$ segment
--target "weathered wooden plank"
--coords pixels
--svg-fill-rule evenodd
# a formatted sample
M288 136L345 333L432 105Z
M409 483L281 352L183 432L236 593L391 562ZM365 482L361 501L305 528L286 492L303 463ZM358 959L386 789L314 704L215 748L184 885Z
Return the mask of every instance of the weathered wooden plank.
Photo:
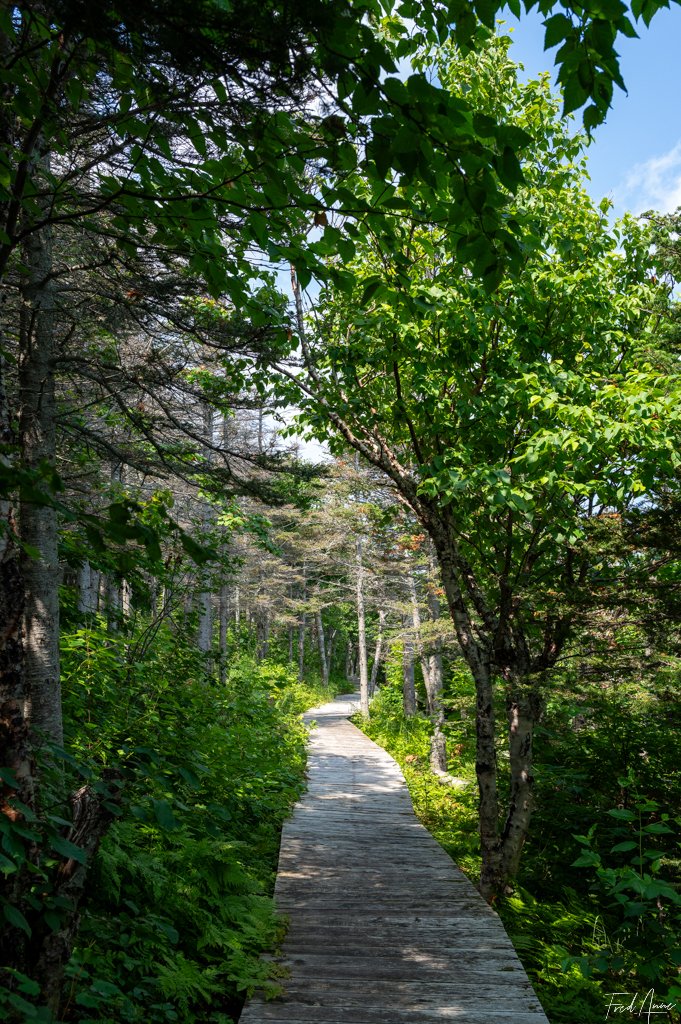
M311 737L308 767L309 787L283 831L275 898L290 923L281 955L276 959L285 972L283 997L268 1003L255 997L244 1008L240 1024L408 1024L548 1024L538 1000L496 914L416 818L399 766L345 719L357 706L343 697L310 715L318 724Z
M381 1010L349 1008L343 1007L332 1013L325 1007L312 1007L302 1004L287 1004L286 1015L281 1016L281 1004L274 1003L269 1006L258 1005L249 1006L241 1018L242 1024L440 1024L444 1021L454 1024L546 1024L546 1018L543 1012L522 1013L494 1007L481 1011L460 1007L444 1007L434 1012L422 1009L416 1020L410 1011L404 1011L398 1008L389 1008Z

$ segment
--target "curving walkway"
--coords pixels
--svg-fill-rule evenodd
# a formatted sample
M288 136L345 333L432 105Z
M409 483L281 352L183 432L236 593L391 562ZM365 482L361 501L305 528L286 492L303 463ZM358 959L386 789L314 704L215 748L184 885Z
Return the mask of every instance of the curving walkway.
M283 998L268 1002L255 997L246 1004L239 1024L449 1024L549 1024L498 917L414 815L406 784L396 761L345 719L358 709L356 696L344 696L308 714L318 725L311 735L308 767L309 789L284 827L275 894L278 907L290 919L280 961L290 971Z

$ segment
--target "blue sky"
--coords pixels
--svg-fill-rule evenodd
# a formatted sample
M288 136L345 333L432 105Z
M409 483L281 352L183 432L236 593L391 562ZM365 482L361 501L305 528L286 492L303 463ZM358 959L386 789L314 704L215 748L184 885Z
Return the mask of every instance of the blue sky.
M636 213L652 208L668 213L681 205L681 6L674 4L672 9L659 12L648 30L641 22L637 27L639 39L620 39L618 45L622 73L629 93L616 89L613 106L606 123L597 129L589 153L590 192L597 201L608 195L614 202L614 215L619 216L626 210ZM533 75L549 69L555 82L554 51L544 52L542 18L534 12L517 23L511 15L506 16L507 25L513 26L511 57L524 64L527 73Z

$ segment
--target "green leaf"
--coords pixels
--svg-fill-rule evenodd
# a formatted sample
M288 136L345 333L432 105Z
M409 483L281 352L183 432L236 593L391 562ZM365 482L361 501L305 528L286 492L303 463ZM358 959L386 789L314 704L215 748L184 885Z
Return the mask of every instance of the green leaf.
M570 865L573 867L593 867L600 866L601 860L597 854L589 851L585 851Z
M501 161L498 169L501 179L505 185L514 191L525 182L525 177L519 160L515 151L507 145L502 152Z
M154 812L157 822L162 829L168 831L173 831L179 827L171 806L167 799L155 800L153 802Z
M575 30L571 19L562 13L557 13L544 21L545 32L544 49L548 50L557 45L565 39Z
M87 863L87 856L86 851L69 840L59 835L50 836L49 844L52 849L59 854L67 859L71 859L75 860L81 864Z
M386 288L381 278L375 277L370 279L365 283L360 301L360 306L363 307L367 306L370 301Z
M23 931L27 936L31 937L32 931L28 922L22 912L16 907L9 903L3 902L3 913L5 918L10 925Z
M564 83L563 96L563 117L581 107L590 97L590 90L580 82L577 73L572 72Z

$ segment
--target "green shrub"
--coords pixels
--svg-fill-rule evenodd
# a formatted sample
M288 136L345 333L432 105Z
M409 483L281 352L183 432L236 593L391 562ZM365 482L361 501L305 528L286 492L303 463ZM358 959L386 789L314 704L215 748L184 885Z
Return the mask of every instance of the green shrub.
M62 793L82 773L95 780L104 769L115 772L122 787L122 802L87 878L88 896L75 949L68 968L60 1019L68 1024L195 1024L221 1024L236 1019L245 996L259 986L271 993L279 990L275 969L260 956L275 945L281 929L272 900L281 825L304 786L306 732L299 713L330 696L320 687L300 684L287 668L243 656L232 660L224 687L206 673L205 660L189 638L163 627L146 651L140 635L109 634L101 623L63 636L62 661L66 728L65 776L60 779ZM17 1021L47 1021L50 1017L36 1004L37 988L30 979L15 979L12 992L0 990L0 1013L11 1008Z

